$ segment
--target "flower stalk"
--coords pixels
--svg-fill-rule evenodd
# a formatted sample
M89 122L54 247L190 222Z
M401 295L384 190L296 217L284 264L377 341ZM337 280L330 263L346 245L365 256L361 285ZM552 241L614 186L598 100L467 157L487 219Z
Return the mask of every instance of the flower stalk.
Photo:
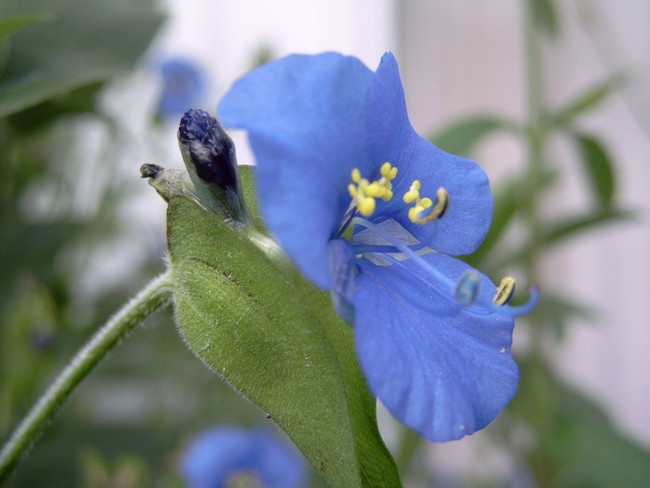
M19 425L0 451L0 482L6 478L19 460L36 438L50 419L55 415L64 402L81 382L119 341L152 313L168 304L171 298L171 274L169 270L153 280L113 316L90 340L76 355Z
M539 283L536 258L540 240L540 227L538 203L539 188L543 173L544 161L545 132L543 108L544 95L543 90L543 78L541 62L541 52L533 2L525 2L525 60L527 96L527 136L526 140L528 156L528 188L525 206L528 240L527 247L528 251L524 257L528 278L532 282Z

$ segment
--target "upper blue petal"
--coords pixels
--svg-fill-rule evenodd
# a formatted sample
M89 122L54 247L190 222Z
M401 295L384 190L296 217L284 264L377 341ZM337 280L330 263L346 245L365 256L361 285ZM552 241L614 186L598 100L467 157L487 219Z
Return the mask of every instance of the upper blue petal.
M326 53L315 56L293 55L260 67L239 80L223 98L218 107L220 118L226 126L246 129L257 162L256 179L262 212L268 226L303 273L319 286L326 288L330 286L326 244L336 231L350 203L347 187L352 169L358 167L364 175L372 166L366 141L367 109L374 74L357 59L333 53Z
M492 213L492 199L487 177L477 163L445 153L416 134L408 119L404 94L396 61L390 53L385 54L375 74L357 59L332 53L314 56L292 55L254 70L238 81L219 103L218 112L225 125L246 129L257 161L257 184L262 211L268 226L303 273L319 286L326 288L332 284L327 267L327 241L335 235L350 201L347 189L352 168L359 168L363 177L371 180L377 177L380 165L387 160L400 170L394 186L395 198L389 202L380 201L374 218L389 214L423 243L441 252L458 255L473 252L487 233ZM408 209L401 198L415 179L422 181L422 196L434 196L438 186L446 187L452 200L444 218L429 224L414 224L408 220Z
M399 168L398 176L393 182L394 199L389 202L379 204L377 214L388 213L413 235L428 246L446 254L461 255L472 253L483 240L489 228L493 209L492 197L487 176L477 163L445 152L424 139L415 132L408 119L405 99L396 60L391 53L385 53L375 75L372 101L369 105L369 146L373 153L373 158L391 162ZM450 194L450 204L444 217L428 224L414 224L408 218L408 210L402 199L415 179L422 182L421 196L435 197L436 190L443 186Z
M355 306L356 311L355 330L356 346L362 367L372 391L398 419L432 441L443 441L457 439L484 427L493 420L514 395L518 381L518 370L510 351L514 323L513 318L496 314L476 315L453 303L453 290L438 290L426 285L431 279L422 268L408 259L399 265L379 266L363 261L356 281ZM453 284L470 267L458 260L436 253L430 253L421 257L449 278ZM484 275L479 293L483 300L491 300L496 288Z

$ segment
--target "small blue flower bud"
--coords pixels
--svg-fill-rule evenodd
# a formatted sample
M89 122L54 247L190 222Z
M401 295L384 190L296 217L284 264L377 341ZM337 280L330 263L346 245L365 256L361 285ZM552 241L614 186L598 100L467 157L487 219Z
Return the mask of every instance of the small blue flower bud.
M248 217L244 204L238 176L235 149L233 142L216 120L204 111L191 109L181 119L178 131L179 146L187 169L202 204L214 211L224 220L233 219L242 222L246 221Z

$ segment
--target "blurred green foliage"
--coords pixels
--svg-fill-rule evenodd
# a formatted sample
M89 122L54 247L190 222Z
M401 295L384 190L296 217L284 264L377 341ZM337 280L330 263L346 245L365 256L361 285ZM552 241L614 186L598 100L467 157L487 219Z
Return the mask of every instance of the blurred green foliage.
M68 182L56 159L65 153L67 138L53 138L72 131L75 119L81 116L103 118L96 101L104 86L133 69L164 19L152 1L6 1L0 7L0 145L2 156L0 167L0 272L3 292L0 296L0 437L4 439L65 363L103 320L136 290L128 286L81 299L73 294L75 276L67 265L76 255L88 253L100 238L118 232L112 205L100 205L97 213L80 217L66 188ZM79 393L81 402L73 401L34 449L29 464L20 466L5 486L149 486L153 470L139 461L122 461L116 458L127 453L144 454L147 463L162 463L191 426L186 409L173 405L189 422L180 429L169 431L160 427L176 420L174 409L153 408L157 401L149 401L150 415L140 425L125 427L119 418L98 419L102 401L113 397L113 390L141 402L153 395L164 396L167 387L183 390L190 396L204 383L212 380L179 343L174 329L160 327L161 341L134 340L132 347L115 354L120 363L109 362L100 367L96 376ZM43 181L56 188L57 210L35 214L29 200ZM174 359L163 364L171 370L197 377L195 383L175 382L173 373L166 384L149 380L160 362L152 359L170 354ZM155 272L153 263L141 271L144 281ZM115 177L109 162L101 177ZM107 194L97 197L109 203L112 195ZM103 185L102 191L111 192L111 185ZM166 470L175 472L172 460ZM91 312L80 316L78 308Z

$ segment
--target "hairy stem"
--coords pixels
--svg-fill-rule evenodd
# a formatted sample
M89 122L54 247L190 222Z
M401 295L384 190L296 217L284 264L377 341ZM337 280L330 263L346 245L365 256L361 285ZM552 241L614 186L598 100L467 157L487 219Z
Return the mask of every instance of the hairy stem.
M48 422L83 379L87 376L105 355L128 333L155 311L168 304L171 298L171 285L170 272L169 270L153 280L132 299L119 310L89 341L76 355L18 426L0 452L0 482L6 478L16 464Z

